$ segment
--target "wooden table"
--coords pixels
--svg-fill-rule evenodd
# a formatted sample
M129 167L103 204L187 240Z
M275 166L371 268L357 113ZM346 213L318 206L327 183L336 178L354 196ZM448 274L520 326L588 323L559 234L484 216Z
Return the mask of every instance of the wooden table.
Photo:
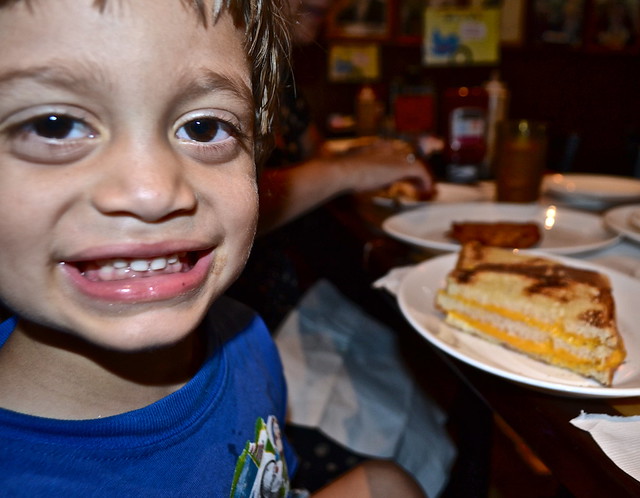
M552 394L521 386L463 363L433 348L403 321L393 299L383 291L374 291L380 295L371 294L371 283L394 266L414 263L433 255L386 237L379 224L390 212L362 199L347 197L336 200L324 208L327 224L332 224L320 249L312 244L307 248L324 266L319 270L333 277L342 288L368 305L367 310L408 334L412 334L412 352L428 364L426 373L422 373L432 385L442 383L444 390L457 380L478 396L493 412L501 417L524 441L546 465L557 479L574 495L580 497L640 497L640 483L618 468L602 451L588 433L573 426L568 422L582 412L631 415L640 413L640 399L581 399Z

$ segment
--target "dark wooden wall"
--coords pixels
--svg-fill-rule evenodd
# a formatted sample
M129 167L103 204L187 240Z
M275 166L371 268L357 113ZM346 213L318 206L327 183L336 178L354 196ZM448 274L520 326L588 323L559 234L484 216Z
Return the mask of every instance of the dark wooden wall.
M559 163L567 138L574 135L579 137L579 143L572 167L573 171L596 172L629 175L633 174L640 142L640 55L620 54L596 54L560 46L534 46L525 43L521 48L502 48L500 62L498 66L433 68L421 67L420 73L433 82L437 95L441 95L446 87L478 85L489 78L492 70L498 69L511 92L510 117L542 119L549 123L551 132L550 168ZM299 86L310 101L321 125L330 113L352 113L358 85L346 83L329 83L327 79L327 40L322 40L317 44L294 51L294 65ZM382 78L375 86L381 95L387 95L392 79L412 65L420 66L420 47L396 45L385 41L381 44L382 62Z

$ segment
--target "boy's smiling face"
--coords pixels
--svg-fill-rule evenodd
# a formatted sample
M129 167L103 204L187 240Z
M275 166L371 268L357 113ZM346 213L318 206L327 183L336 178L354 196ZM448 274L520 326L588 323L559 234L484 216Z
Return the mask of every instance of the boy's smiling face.
M137 0L108 2L103 12L90 0L58 0L15 4L0 10L0 115L0 236L2 247L0 262L0 297L10 308L27 320L80 336L93 343L120 350L134 350L178 341L196 326L213 299L220 295L243 268L252 240L258 210L252 149L253 106L249 66L242 46L243 32L234 26L228 14L204 24L195 11L180 1Z

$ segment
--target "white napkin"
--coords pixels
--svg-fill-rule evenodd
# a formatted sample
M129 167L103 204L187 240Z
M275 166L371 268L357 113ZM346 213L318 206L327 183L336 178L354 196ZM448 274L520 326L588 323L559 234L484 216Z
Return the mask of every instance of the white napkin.
M437 497L446 483L455 455L455 448L449 439L445 428L446 416L436 404L423 393L402 361L394 332L372 318L325 281L320 281L310 289L277 331L275 338L282 359L289 392L289 420L294 424L317 428L329 437L357 453L394 460L413 474L429 496Z
M590 433L596 442L609 458L624 471L635 479L640 481L640 416L613 416L602 414L590 414L583 412L569 422L575 426Z
M374 282L372 287L380 289L385 289L395 296L399 289L401 283L403 279L410 270L414 268L414 264L413 265L405 266L393 268L385 275Z

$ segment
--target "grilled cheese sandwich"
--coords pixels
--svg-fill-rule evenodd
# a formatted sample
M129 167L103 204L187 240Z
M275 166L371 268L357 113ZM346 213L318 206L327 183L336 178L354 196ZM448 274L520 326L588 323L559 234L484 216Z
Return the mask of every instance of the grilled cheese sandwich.
M571 370L584 376L592 378L607 386L611 385L614 372L625 359L624 345L616 326L614 302L608 277L597 272L566 266L552 260L471 242L463 245L456 267L447 276L446 287L439 291L436 298L436 307L446 313L445 321L456 328L502 345L541 361Z

